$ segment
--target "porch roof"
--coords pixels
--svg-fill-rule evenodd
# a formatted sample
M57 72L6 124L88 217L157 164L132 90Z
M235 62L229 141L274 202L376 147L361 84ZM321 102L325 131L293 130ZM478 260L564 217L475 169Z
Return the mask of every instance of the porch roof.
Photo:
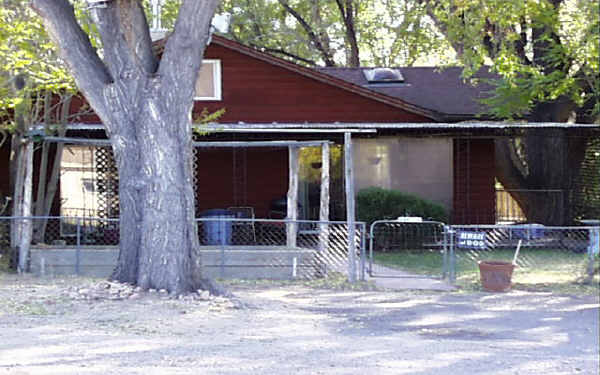
M600 124L563 123L553 122L534 123L530 122L471 121L454 123L442 122L412 123L342 123L338 122L328 123L247 123L243 122L235 123L214 123L198 126L202 130L247 133L257 132L274 133L302 132L335 133L373 133L379 129L416 130L424 129L433 130L472 130L495 129L502 130L547 129L577 129L600 130ZM104 126L100 123L72 123L68 125L68 130L104 130ZM38 125L38 128L43 128L43 125Z

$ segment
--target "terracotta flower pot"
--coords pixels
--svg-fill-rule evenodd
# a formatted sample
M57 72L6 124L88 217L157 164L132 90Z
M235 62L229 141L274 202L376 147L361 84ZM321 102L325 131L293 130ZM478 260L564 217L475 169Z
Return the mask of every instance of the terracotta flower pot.
M484 290L492 292L504 292L510 290L512 274L515 267L512 263L499 261L480 261L479 264L481 284Z

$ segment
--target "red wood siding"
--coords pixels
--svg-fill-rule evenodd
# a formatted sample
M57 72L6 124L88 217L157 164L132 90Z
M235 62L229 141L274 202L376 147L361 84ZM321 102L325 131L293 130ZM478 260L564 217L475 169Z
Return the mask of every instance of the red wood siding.
M254 207L256 217L268 217L271 201L286 195L288 186L288 149L255 149L247 149L245 167L246 182L244 191L239 191L237 200L234 193L234 161L232 149L199 149L197 155L198 159L197 178L197 213L214 208L226 208L232 206L249 206ZM238 169L236 178L242 178L244 171Z
M227 109L225 115L220 118L218 122L233 123L241 121L250 123L293 122L409 122L423 122L432 120L347 91L257 59L250 57L231 49L213 44L206 49L205 59L221 59L222 75L222 101L200 101L195 103L194 112L199 112L204 108L214 111L223 108Z
M431 119L356 94L330 84L324 83L289 70L246 55L235 50L212 43L205 52L205 59L221 59L222 91L222 101L195 101L194 112L199 113L205 108L212 112L223 108L227 111L217 122L234 123L240 122L255 123L289 122L293 123L342 122L365 122L369 123L386 122L431 122ZM81 115L77 120L86 123L96 123L100 122L96 115ZM75 97L71 108L75 111L85 102Z
M495 224L495 156L493 139L456 139L454 143L454 184L452 221L456 224Z

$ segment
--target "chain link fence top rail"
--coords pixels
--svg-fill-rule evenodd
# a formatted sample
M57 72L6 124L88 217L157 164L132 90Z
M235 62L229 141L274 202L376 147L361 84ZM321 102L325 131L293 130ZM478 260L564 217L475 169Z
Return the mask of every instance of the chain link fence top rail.
M494 226L484 226L454 225L449 227L449 239L451 251L450 267L451 279L473 281L478 275L478 261L491 260L511 263L515 261L516 267L513 281L518 283L535 284L573 282L587 276L592 278L594 258L600 250L600 227L550 227L533 224L528 225ZM520 250L516 259L513 258L520 243Z

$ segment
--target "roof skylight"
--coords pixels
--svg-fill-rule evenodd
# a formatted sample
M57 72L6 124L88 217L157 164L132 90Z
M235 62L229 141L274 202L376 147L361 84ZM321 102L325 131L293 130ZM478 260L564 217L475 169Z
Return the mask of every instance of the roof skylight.
M388 83L404 83L404 78L401 73L398 69L386 68L374 68L372 69L364 69L363 73L369 84Z

